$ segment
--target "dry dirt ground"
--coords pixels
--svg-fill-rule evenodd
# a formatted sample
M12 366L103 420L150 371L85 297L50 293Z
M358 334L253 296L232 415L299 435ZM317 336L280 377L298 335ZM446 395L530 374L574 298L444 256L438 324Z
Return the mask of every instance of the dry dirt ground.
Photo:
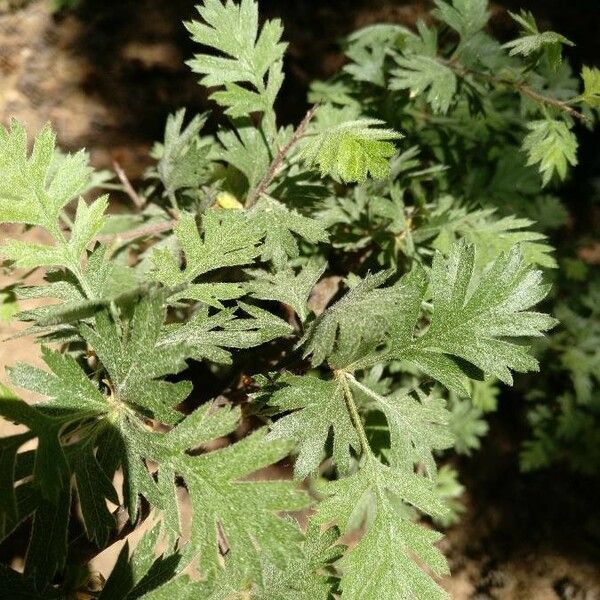
M0 121L5 125L11 116L22 119L33 132L49 119L55 126L60 144L66 149L89 148L94 166L104 169L117 159L132 180L139 179L148 163L147 154L153 140L160 137L166 113L184 105L198 112L205 107L205 97L182 62L192 53L179 21L192 15L188 0L143 0L120 3L120 13L110 9L110 3L89 1L90 8L75 14L52 15L45 0L22 2L25 6L15 10L0 0ZM519 476L510 435L501 423L493 431L477 458L459 465L470 493L465 499L468 510L461 524L450 529L441 545L449 558L453 574L443 582L453 598L479 600L600 600L600 522L592 522L600 497L597 485L576 480L568 481ZM334 0L314 6L299 2L287 9L292 23L288 83L284 93L291 98L304 93L307 82L332 73L341 63L335 44L336 37L355 27L383 19L410 23L423 13L423 2L360 2L340 20L339 3ZM24 360L40 365L39 349L29 337L12 338L23 327L0 321L0 381L6 382L5 368ZM100 554L93 567L107 575L121 544ZM305 110L301 102L286 105L287 116L293 120ZM284 10L279 3L267 0L262 4L272 15ZM0 435L13 431L11 425L0 422ZM318 25L307 29L304 24L316 14ZM0 290L12 280L0 272ZM16 230L5 227L0 228L0 239ZM28 281L39 281L40 275L33 275ZM315 36L316 28L328 33Z

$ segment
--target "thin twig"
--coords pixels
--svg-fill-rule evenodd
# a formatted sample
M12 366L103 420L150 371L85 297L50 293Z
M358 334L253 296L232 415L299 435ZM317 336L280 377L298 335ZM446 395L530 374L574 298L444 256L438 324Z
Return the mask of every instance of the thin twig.
M556 108L583 122L589 121L588 117L568 104L568 102L563 101L538 93L530 87L523 83L513 81L509 79L501 78L479 71L467 67L455 59L445 59L438 56L438 60L443 64L451 68L461 76L470 75L481 78L494 85L504 85L509 86L517 91L539 103Z
M542 95L536 92L531 88L523 84L516 84L515 86L518 91L536 101L559 109L567 113L573 117L581 121L586 122L589 120L587 116L575 109L566 102ZM500 80L503 84L508 82Z
M116 239L125 240L129 240L141 237L158 235L159 234L170 230L174 228L179 220L173 219L168 221L164 221L156 224L144 226L120 233L110 234L99 234L95 239L100 242L109 242Z
M175 193L173 191L169 191L167 194L168 199L170 203L172 212L179 213L179 207Z
M137 209L142 209L145 203L144 199L139 196L131 184L125 172L117 161L113 161L113 167L118 177L122 184L125 191L132 201Z
M280 148L265 174L259 183L249 196L246 203L246 208L252 207L265 192L279 171L286 156L291 149L303 136L307 127L314 116L318 108L318 104L315 104L307 113L288 142L281 148Z
M267 171L257 186L250 195L246 203L246 208L251 208L265 192L272 181L277 174L286 156L291 149L303 136L308 125L314 116L319 104L315 104L306 114L290 139L277 153L270 165ZM95 239L101 242L109 242L115 239L129 240L144 236L155 235L168 231L174 228L178 221L175 217L173 220L152 225L142 227L121 233L113 234L100 234ZM114 163L118 175L117 163ZM171 212L172 214L177 212L175 208Z
M344 395L346 405L352 421L357 432L363 453L367 456L372 456L372 451L368 439L351 390L349 385L348 378L349 374L341 370L334 370L334 377L340 382Z

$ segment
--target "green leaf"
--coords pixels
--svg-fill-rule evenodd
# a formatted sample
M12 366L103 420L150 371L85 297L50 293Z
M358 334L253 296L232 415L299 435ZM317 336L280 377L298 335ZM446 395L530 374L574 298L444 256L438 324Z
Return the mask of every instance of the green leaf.
M375 513L361 541L340 561L343 573L341 584L344 596L359 599L399 598L409 600L416 598L445 599L447 595L414 561L414 556L437 576L448 574L448 568L444 555L432 545L441 538L439 534L407 520L400 509L405 502L433 515L445 515L447 510L435 492L434 483L414 474L396 470L382 464L369 455L359 471L351 476L328 484L324 491L328 496L321 503L313 521L321 526L335 522L343 534L351 532L357 520L357 511L367 503Z
M291 334L294 329L287 322L267 311L245 303L239 303L239 307L249 316L243 317L233 308L223 310L216 314L210 316L207 310L200 310L184 324L167 326L159 343L163 348L187 346L190 356L198 360L207 359L213 362L225 364L232 363L230 349L242 349L258 346L279 337L285 337Z
M133 530L148 513L158 523L132 553L127 542L103 590L89 593L104 600L184 600L376 598L445 598L434 579L448 571L436 544L440 535L416 522L418 510L449 523L457 517L460 486L444 469L436 473L435 456L453 443L461 451L475 448L485 428L484 413L495 405L499 381L538 367L523 338L541 336L555 321L531 309L549 289L531 265L554 266L548 241L540 232L563 221L559 205L540 194L540 184L565 174L577 156L572 119L555 107L597 104L597 71L585 70L582 97L566 62L553 71L566 40L552 32L541 34L528 15L519 16L526 35L504 49L485 32L489 13L486 0L436 0L439 31L417 24L418 35L394 25L372 26L352 36L345 47L349 61L331 83L313 85L311 95L322 106L298 131L277 127L273 105L282 82L283 33L279 21L258 22L258 0L204 0L189 30L201 47L191 63L232 125L203 138L204 115L187 120L182 110L169 117L144 205L135 216L105 217L107 199L85 202L79 197L103 178L90 176L86 155L61 156L46 128L31 149L21 126L0 131L0 221L47 229L49 242L24 243L20 237L3 246L8 267L47 268L44 286L11 286L9 298L39 300L17 317L33 324L27 332L61 348L61 352L44 349L45 370L19 364L12 372L12 382L46 398L31 406L0 387L0 415L24 431L0 439L0 538L30 533L23 577L0 570L0 596L59 596L85 589L89 548L108 545L117 535L115 516L127 513ZM597 365L592 338L560 337L554 381L565 381L570 391L558 397L559 410L538 410L532 418L536 441L526 456L528 467L557 459L574 437L588 452L575 460L584 467L595 455L585 417L594 399ZM523 82L550 101L543 106L505 90ZM395 130L409 126L413 147L398 156ZM160 193L182 204L172 228ZM583 279L585 272L566 261L567 280ZM187 566L197 568L198 582L182 574ZM577 299L593 311L593 294ZM306 536L299 524L310 510ZM106 247L97 238L117 233ZM325 257L330 264L331 276L323 279ZM199 384L193 395L188 368ZM590 331L588 314L577 326ZM314 292L314 316L306 306ZM488 207L503 204L500 217ZM542 343L545 355L557 349Z
M409 360L449 387L451 382L437 376L436 371L446 362L438 359L447 356L459 357L508 384L512 383L511 369L521 372L538 369L537 361L529 355L527 348L509 340L517 337L540 336L557 322L545 314L528 311L528 309L542 300L548 292L548 286L542 284L540 271L531 270L524 262L518 248L499 256L479 278L474 272L475 248L462 242L454 245L446 261L438 253L434 260L430 279L433 313L428 330L402 350L401 335L391 341L390 356ZM416 353L410 359L413 348Z
M245 563L228 558L225 568L210 571L201 582L192 582L185 576L174 579L142 597L142 600L170 600L174 598L188 600L200 598L208 600L229 600L240 597L250 597L256 600L329 600L334 579L328 573L332 563L341 556L342 546L335 543L338 536L337 528L330 528L322 534L317 526L309 525L308 531L297 556L290 557L283 569L265 560L261 562L261 572L253 572Z
M272 158L273 148L284 144L291 133L291 129L281 129L277 135L274 134L272 143L265 139L264 132L254 126L246 119L234 121L235 130L220 130L217 135L221 147L215 150L215 157L237 169L247 179L247 187L241 191L240 196L247 191L256 187L268 169Z
M474 71L482 71L490 73L498 72L502 69L514 67L514 60L507 55L498 41L483 31L480 31L462 43L457 51L457 57L463 66Z
M286 374L276 381L286 386L273 392L268 405L278 408L278 412L292 411L274 422L271 428L270 438L295 439L298 443L298 456L295 463L295 477L302 478L315 473L323 458L325 446L331 430L333 434L333 459L340 473L347 473L351 465L351 449L360 450L359 439L347 409L343 387L338 379L327 381L311 375L298 376Z
M364 46L354 45L346 51L346 54L353 62L345 66L344 70L351 75L355 80L369 82L381 86L385 86L385 76L383 70L383 66L386 55L386 48L384 45L374 46Z
M279 19L266 21L259 33L258 14L258 4L252 0L241 0L240 5L229 1L223 4L220 0L205 0L197 7L203 22L193 21L185 23L194 41L216 51L218 55L198 53L188 64L193 71L202 75L201 84L207 87L224 87L223 91L213 93L212 98L226 108L225 112L233 117L246 116L249 112L270 111L283 81L282 60L287 44L280 42L283 29ZM237 84L241 83L250 85L251 90Z
M429 600L448 599L448 594L432 578L413 562L413 554L437 576L447 575L449 571L444 557L433 544L439 540L441 536L435 532L407 521L401 521L396 510L387 498L378 498L376 516L368 531L358 544L342 562L343 574L341 584L344 595L361 600L374 600L385 597L409 600L416 598L425 598Z
M121 335L117 325L106 311L96 316L94 329L87 325L81 325L81 332L84 338L93 349L108 373L112 395L115 401L134 407L139 411L148 416L171 424L178 421L183 416L175 409L191 392L191 384L186 381L171 383L160 379L166 375L177 373L186 367L185 358L190 355L189 346L183 343L166 345L160 341L165 314L164 301L160 293L152 293L137 304L133 317L126 334Z
M552 68L556 71L562 59L562 45L574 46L575 44L562 35L552 31L539 32L535 19L530 12L523 11L518 15L509 11L512 18L522 26L522 37L504 44L502 48L509 48L511 56L519 55L527 57L539 52L544 51Z
M407 39L414 35L407 29L397 24L376 24L364 28L355 32L348 37L348 46L345 53L352 62L342 68L345 72L350 74L354 80L368 82L382 87L386 86L386 75L384 67L390 48L402 47Z
M192 283L197 277L220 268L244 265L252 262L263 251L259 244L265 234L260 224L251 220L241 211L210 209L202 219L203 235L199 232L193 215L183 212L175 229L175 234L185 257L185 269L180 269L180 260L167 250L157 250L154 254L154 278L165 286L174 287L187 283Z
M169 296L170 303L174 303L178 300L184 299L197 301L222 310L224 307L220 300L232 300L240 298L246 294L246 290L243 289L240 284L234 283L199 283L190 285L183 290Z
M142 597L141 600L171 600L175 598L185 600L195 600L199 598L206 600L230 600L247 595L252 591L252 598L255 598L255 583L260 577L257 573L253 574L248 565L240 564L230 556L223 569L212 569L207 572L201 581L191 581L187 575L175 578Z
M93 455L94 448L102 446L116 432L115 426L122 414L130 414L116 398L105 396L90 379L73 358L44 348L43 357L51 372L20 363L10 374L15 384L48 397L50 400L31 407L21 401L9 398L0 403L0 414L14 422L26 425L38 441L32 473L34 482L43 496L53 503L55 513L63 495L70 491L72 474L74 475L87 534L99 542L105 539L114 524L107 512L104 497L115 502L117 497L110 481L118 465L123 462L126 471L125 484L130 489L135 489L135 494L129 494L130 516L135 519L138 488L143 487L139 482L142 465L139 461L136 469L123 458L140 443L133 436L123 436L117 443L110 460L114 467L107 472L100 463L100 454ZM32 556L43 559L44 550L38 549ZM43 541L32 538L36 548L43 545ZM71 508L66 501L67 520ZM45 533L42 527L39 532L44 539ZM43 497L38 506L44 507Z
M448 429L451 414L446 410L444 401L431 395L427 395L420 391L415 396L404 393L395 393L389 396L380 395L355 379L352 375L347 375L350 385L374 401L373 409L383 412L387 421L390 438L390 447L384 451L386 458L391 466L411 472L415 465L423 464L429 477L435 476L437 470L433 453L451 447L454 440Z
M181 552L163 553L156 557L155 553L160 531L160 525L155 525L145 533L133 551L130 550L129 541L126 542L118 556L116 564L106 582L100 595L100 600L123 600L144 597L170 580L178 574L186 564Z
M70 260L65 255L61 246L52 246L19 240L11 240L0 247L0 251L5 259L13 261L17 268L28 269L35 269L41 267L49 267L61 265Z
M55 573L63 568L66 562L68 550L68 525L70 516L71 500L71 488L67 486L62 489L56 503L42 498L37 505L33 520L32 530L27 553L24 574L36 582L38 589L51 582Z
M468 394L464 375L470 370L456 361L457 357L508 384L512 383L511 369L521 372L537 369L538 364L525 347L509 339L540 335L555 324L555 320L546 315L526 310L543 299L549 288L541 283L541 273L530 269L523 260L518 248L499 256L480 277L475 270L475 248L464 243L457 243L452 248L447 261L439 254L435 257L430 277L418 265L394 286L375 290L386 279L380 275L364 280L317 319L303 340L306 355L312 354L313 365L317 365L326 360L335 367L356 370L391 360L403 360L461 394ZM419 332L419 322L428 284L432 298L433 312L428 328Z
M466 510L461 498L465 491L458 478L458 473L450 465L443 465L438 471L436 479L436 485L438 492L443 499L449 510L448 514L443 517L437 517L434 522L443 528L447 528L460 522L462 515Z
M9 322L18 311L18 301L13 288L10 286L0 290L0 323L5 322Z
M3 386L0 386L0 415L13 423L27 426L29 430L23 434L2 438L0 442L0 466L2 470L2 482L4 486L0 495L0 512L1 538L5 537L28 516L34 515L25 564L25 576L35 582L36 589L42 589L50 582L57 571L63 568L67 555L67 531L71 502L71 493L69 483L69 465L59 441L60 432L73 418L73 413L60 412L44 412L28 405ZM32 452L18 454L18 450L26 441L38 437L34 460L26 460L25 469L21 460L24 456L31 457ZM52 363L54 357L46 350L45 359ZM16 480L33 479L33 486L30 481L22 482L16 487ZM56 385L61 388L61 384L57 379Z
M532 35L522 37L504 44L503 48L510 48L510 56L521 55L526 57L545 48L551 53L552 58L551 63L555 69L561 60L560 49L561 45L566 45L573 46L574 44L562 35L555 32L548 31Z
M61 234L57 234L55 246L19 240L10 240L0 247L0 253L7 259L13 261L18 268L33 269L43 267L55 267L64 266L77 275L81 275L81 258L87 247L101 229L104 223L104 213L107 207L108 199L105 195L88 206L81 198L78 203L77 212L70 238L67 242Z
M18 316L21 321L32 321L36 324L26 331L30 334L40 331L48 334L59 333L76 321L92 317L100 311L108 308L113 304L123 304L130 302L146 289L147 285L140 283L134 269L120 263L107 256L106 247L99 244L89 256L81 280L64 271L50 271L45 275L46 286L26 286L18 289L19 299L50 298L59 301L52 304L44 304L36 308L20 312ZM77 338L78 334L71 328L72 335ZM85 291L81 283L85 281Z
M105 220L104 215L108 201L106 196L99 198L88 206L83 199L79 198L74 222L67 237L59 222L65 206L81 193L89 189L92 172L88 165L88 155L83 151L71 156L62 156L56 161L55 136L47 125L36 137L31 154L28 155L28 141L24 126L13 120L10 129L0 128L0 166L3 176L0 186L0 223L17 223L41 226L53 237L53 244L43 244L14 239L0 246L0 254L20 268L65 267L74 274L88 298L91 293L82 265L82 258L86 258L86 249L103 226Z
M103 226L105 221L104 214L108 206L108 196L105 195L98 199L88 206L83 199L80 198L78 204L73 226L71 230L71 235L68 244L68 248L72 255L76 258L82 255L90 242L99 233Z
M104 223L104 213L108 204L108 196L103 196L88 206L83 199L79 199L74 222L68 242L59 234L56 239L57 243L53 246L18 240L12 240L1 246L0 251L8 260L13 260L18 267L28 269L42 267L65 266L74 272L79 273L80 259L87 247L102 227Z
M302 340L304 347L304 357L312 355L311 364L316 367L327 360L330 365L339 368L348 366L359 356L363 355L380 343L392 326L393 306L401 307L404 301L403 295L404 289L400 287L378 289L390 276L390 272L382 272L375 275L368 275L351 289L348 293L331 306L314 321Z
M266 441L266 429L259 430L233 445L197 456L183 453L179 450L189 442L191 428L185 421L183 433L177 427L167 434L162 442L149 452L151 458L163 465L167 465L172 474L178 473L183 476L190 496L193 515L190 542L195 551L200 553L200 566L205 569L219 568L219 556L217 539L219 530L231 556L245 564L255 572L260 571L260 560L264 559L278 566L284 565L289 556L294 556L294 542L301 540L298 525L275 515L279 511L299 510L307 506L307 497L288 481L248 480L248 475L276 462L288 454L290 447L289 441ZM226 435L236 428L238 420L231 420L229 410L213 410L211 417L213 421L211 428L220 435ZM198 431L194 446L202 442L202 431ZM206 419L206 414L202 411L199 419Z
M89 439L78 445L72 454L71 462L76 484L79 502L88 539L96 542L100 548L106 547L110 534L115 528L115 519L107 507L106 499L117 505L119 504L118 496L111 481L101 467L94 453L93 438Z
M566 178L568 165L576 166L577 162L576 154L578 145L577 139L564 121L549 119L532 121L526 125L531 132L524 138L522 147L528 156L527 166L538 164L539 171L542 176L544 185L548 184L556 172L562 181Z
M25 433L4 437L0 440L0 474L2 486L0 488L0 539L3 540L26 515L20 514L17 499L17 495L14 487L17 456L19 450L22 445L31 439L33 435L29 433ZM4 387L0 385L0 394L9 397L9 390L3 391Z
M320 265L318 260L311 260L296 274L291 267L272 273L265 271L246 271L252 278L246 285L252 296L259 299L279 301L292 307L302 322L306 320L308 313L307 303L312 289L325 271L326 265Z
M521 249L523 257L526 262L548 268L557 268L557 263L552 255L553 249L548 243L545 235L530 229L534 224L532 220L510 216L497 218L495 209L471 210L461 208L451 211L447 214L448 222L441 225L439 232L431 246L443 253L449 253L452 245L458 238L464 238L475 245L476 251L476 266L481 269L485 267L502 253L507 252L517 246Z
M592 108L600 108L600 69L593 67L591 68L583 65L582 72L582 77L584 85L584 91L581 97L582 100Z
M323 175L327 175L345 182L363 182L369 177L380 179L387 177L389 173L389 159L395 152L394 144L390 141L403 137L393 130L381 128L383 121L376 119L364 118L340 123L330 127L313 129L307 136L307 140L300 153L300 157L310 165L317 165Z
M354 370L359 362L365 357L376 353L377 348L384 344L406 328L410 331L417 319L423 298L425 281L423 272L415 268L412 273L404 277L398 284L385 288L379 287L390 277L390 271L385 271L372 275L368 275L351 288L349 292L320 315L311 325L301 342L304 348L304 357L312 355L311 364L316 367L325 361L334 368Z
M312 104L321 104L324 106L331 105L348 106L356 108L358 104L357 100L351 96L351 87L348 82L340 81L317 81L311 82L308 94L308 102Z
M36 437L38 441L32 473L34 482L43 497L53 502L57 502L61 492L67 483L70 475L68 462L59 441L60 430L74 417L73 412L66 410L63 414L47 415L11 394L4 394L0 400L0 414L6 419L14 423L28 426L29 437ZM56 397L60 405L69 387L68 383L63 384L56 378L44 371L25 365L18 365L11 372L11 379L18 386L47 394ZM51 360L56 357L47 349L44 358ZM13 506L13 516L16 501L14 496L7 501Z
M51 369L51 373L26 365L19 365L11 372L11 378L16 384L49 397L51 401L29 407L24 404L11 406L5 401L0 406L0 412L6 417L18 423L27 425L32 435L39 438L32 471L34 479L43 497L36 504L35 518L41 523L31 538L28 560L34 563L30 570L42 569L43 577L51 578L55 569L60 568L66 554L52 563L46 559L46 524L56 516L63 515L50 528L57 528L55 535L63 535L66 545L66 532L70 509L70 475L75 476L81 510L88 537L102 545L106 543L110 532L115 526L114 520L107 508L105 499L118 504L118 499L111 482L103 472L93 453L95 438L94 429L79 443L70 445L63 431L69 426L86 421L100 423L100 418L108 414L110 407L100 392L89 380L74 360L47 349L43 349L44 360ZM11 481L10 490L14 496L13 485ZM61 545L55 545L57 552ZM48 564L42 567L36 563ZM62 533L57 524L61 523Z
M472 391L470 395L473 405L484 413L494 412L497 408L498 402L498 397L500 390L498 383L494 378L487 378L482 381L472 381Z
M0 183L0 222L21 223L42 226L54 235L58 233L58 219L63 207L86 189L91 173L87 163L87 155L83 151L64 158L61 162L59 169L53 171L52 166L55 149L55 136L48 125L37 135L30 155L28 155L28 141L24 126L15 120L11 120L10 130L0 126L0 171L4 174Z
M167 196L174 195L178 190L195 189L208 180L209 173L208 169L209 165L208 156L211 147L198 136L207 119L207 115L196 115L184 129L183 125L186 109L181 109L177 113L170 115L167 119L163 144L155 146L154 156L159 158L157 166L157 173L164 187Z
M439 62L436 58L422 55L410 55L403 57L395 57L396 62L400 68L393 70L389 86L392 90L410 90L411 99L427 92L426 99L435 113L447 113L454 99L457 89L457 79L455 73L448 67Z
M262 197L248 212L249 218L260 226L265 232L264 246L261 256L263 260L271 260L277 269L285 268L288 258L297 258L300 252L295 235L312 244L323 243L329 241L324 224L316 219L310 218L288 208L277 200Z
M66 437L59 446L58 434L48 427L48 440L40 436L36 455L44 459L44 470L52 477L47 460L55 461L65 451L70 455L86 528L90 537L104 541L110 527L105 515L91 514L105 498L116 501L109 477L121 463L125 472L125 498L132 520L136 519L138 494L144 495L153 506L163 510L168 534L180 535L178 509L174 483L176 475L183 477L191 497L193 510L192 547L201 553L201 563L206 569L218 568L217 521L230 551L257 572L262 558L281 568L290 552L289 543L301 539L298 527L276 516L277 511L297 510L306 506L306 497L287 481L246 481L247 475L283 458L290 450L288 441L269 442L265 440L266 430L259 431L233 446L198 456L186 452L236 429L239 421L239 410L218 409L209 403L166 434L151 432L145 427L143 415L126 408L148 404L139 389L133 401L128 396L131 387L136 387L147 360L141 361L138 352L142 348L154 358L142 375L148 378L146 396L153 394L152 378L164 373L167 362L175 372L178 367L178 357L171 361L172 352L151 350L156 333L148 330L147 323L161 324L162 306L149 300L135 313L126 342L114 337L111 330L105 337L106 324L97 322L97 337L89 336L101 359L105 359L106 345L110 341L123 364L116 366L106 360L111 382L111 396L103 396L71 358L48 352L45 358L53 370L53 375L29 367L16 381L26 380L30 390L50 390L53 401L35 409L8 397L0 406L3 415L15 421L40 427L31 415L35 413L38 421L45 423L45 411L62 409L67 416L60 422L61 431L66 422L81 425L82 443L69 447ZM30 545L31 564L28 568L42 580L47 580L63 562L65 553L56 553L56 562L42 561L44 532L49 525L40 526ZM65 538L70 508L68 479L63 477L58 504L67 517L64 526L55 530L55 535ZM39 523L45 523L50 516L42 501L35 513ZM158 467L158 482L152 478L145 463L151 459ZM122 380L123 367L132 382ZM57 552L61 547L57 539L53 542ZM116 445L108 441L116 433ZM90 451L98 446L96 456ZM56 506L52 506L52 515L56 514ZM136 356L137 362L126 362ZM92 490L99 498L90 497ZM54 438L55 448L49 445Z
M140 597L140 600L171 600L176 597L179 600L194 600L199 597L208 600L227 600L227 596L236 591L229 586L220 594L212 589L212 582L200 582L192 581L186 576L173 579L149 592Z
M456 400L452 406L451 417L449 421L450 427L455 439L455 449L460 454L470 455L473 449L480 449L480 439L488 432L488 425L484 418L481 410L473 405L467 400Z
M330 528L322 534L317 526L309 524L307 535L302 548L302 554L299 558L290 560L284 569L278 569L272 565L268 564L263 567L262 581L253 596L259 600L327 600L331 598L332 588L332 578L327 576L325 569L333 562L341 557L343 546L335 544L338 533L336 528Z
M484 28L488 22L490 14L488 10L488 0L452 0L452 4L443 0L435 0L435 4L437 8L432 11L432 14L458 32L461 37L462 41L466 41Z

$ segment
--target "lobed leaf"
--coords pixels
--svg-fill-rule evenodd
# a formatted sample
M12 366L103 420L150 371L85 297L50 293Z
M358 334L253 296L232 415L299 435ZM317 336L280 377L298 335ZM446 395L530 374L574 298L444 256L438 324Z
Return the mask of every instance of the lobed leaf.
M342 123L326 129L317 131L310 136L300 153L300 157L310 165L317 165L323 175L327 175L345 182L363 182L369 177L377 179L385 178L389 173L389 159L395 152L394 144L390 140L399 139L401 135L392 130L379 127L383 122L377 119L359 119Z
M389 86L392 90L401 90L408 89L412 98L427 92L426 99L435 113L447 113L454 99L457 89L457 79L455 73L448 67L441 63L435 58L422 55L410 55L402 57L396 57L396 62L400 68L393 70Z
M280 40L283 30L280 20L266 21L259 33L258 16L258 4L253 0L242 0L238 5L228 0L224 3L219 0L206 0L197 8L202 21L189 21L186 26L195 42L217 51L218 55L198 53L188 64L193 71L202 75L201 84L207 87L223 86L224 90L213 93L212 98L226 108L226 113L235 118L256 111L270 111L283 80L282 67L282 58L287 45ZM253 89L245 89L240 83L248 83Z

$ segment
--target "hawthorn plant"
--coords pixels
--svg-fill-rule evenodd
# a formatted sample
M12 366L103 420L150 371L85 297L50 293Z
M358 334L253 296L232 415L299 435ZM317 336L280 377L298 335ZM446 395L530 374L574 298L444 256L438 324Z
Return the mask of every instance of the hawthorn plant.
M129 213L110 211L108 196L97 196L105 177L91 170L86 153L60 154L49 126L37 134L30 149L25 127L16 121L0 131L0 222L44 229L47 243L5 239L0 253L18 282L4 298L52 300L15 315L41 343L45 370L22 363L9 371L10 387L0 388L0 415L23 428L0 440L0 532L3 539L29 536L23 569L0 566L0 593L11 598L161 599L166 598L431 599L448 597L436 579L449 572L434 525L456 521L458 484L452 471L436 465L449 448L470 452L486 429L480 415L494 407L500 383L511 385L514 374L539 368L526 342L549 331L557 321L534 308L549 292L542 270L557 267L545 232L560 223L564 210L551 190L576 162L575 122L591 125L600 102L600 72L584 68L582 90L561 53L568 40L555 32L540 32L531 14L513 15L523 33L503 46L489 35L487 0L436 0L435 27L419 23L416 32L397 25L375 25L351 35L345 43L347 65L329 82L315 82L310 91L312 106L297 127L280 125L274 107L282 86L285 46L280 20L260 22L256 0L205 0L187 27L200 50L189 63L223 116L216 135L205 133L206 114L187 120L184 109L168 118L163 142L156 144L146 186L135 192L120 172L133 202ZM92 572L87 562L140 526L147 531L133 552L126 543L107 579ZM31 390L47 399L30 405L19 398L19 389ZM26 285L28 272L44 269L44 285Z

